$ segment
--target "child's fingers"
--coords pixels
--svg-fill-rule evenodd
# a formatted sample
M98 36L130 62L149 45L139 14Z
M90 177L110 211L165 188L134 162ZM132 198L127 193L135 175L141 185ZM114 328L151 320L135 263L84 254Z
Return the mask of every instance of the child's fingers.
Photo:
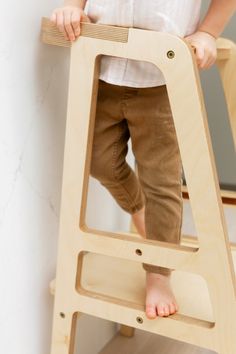
M75 36L74 31L72 27L71 20L71 11L64 11L64 24L65 30L70 41L71 39L71 41L75 40Z
M68 40L69 40L69 38L66 31L64 24L64 15L63 11L57 11L56 14L56 25L58 29L62 34L63 32L64 37Z
M207 65L208 61L209 61L207 55L201 63L199 67L201 68L199 69L207 69Z
M184 38L190 43L190 45L194 48L194 52L196 56L196 60L199 68L202 69L206 69L210 67L215 61L217 54L216 43L214 38L210 35L203 32L197 32Z
M201 62L199 67L202 69L206 69L207 65L208 62L210 58L210 54L209 54L208 50L205 50L205 54L204 57Z
M210 53L209 57L204 67L204 69L208 69L214 64L216 60L216 55L215 57L214 53Z
M192 49L194 53L195 55L196 53L196 47L193 45L191 45Z
M201 68L203 69L207 69L211 67L214 63L217 57L217 53L216 48L214 51L214 48L207 48L205 51L205 55L204 59L201 64Z
M71 21L74 32L76 37L78 37L80 34L80 25L81 17L79 12L76 12L74 11L71 16Z
M56 14L57 20L56 19L56 24L60 32L67 36L64 26L64 15L62 11L58 11Z
M78 7L74 6L63 6L63 7L55 9L52 14L50 19L57 27L60 32L64 35L67 40L73 41L79 36L81 31L80 29L80 25L81 21L87 22L91 22L87 15L80 9Z
M56 24L57 18L56 14L57 13L53 12L50 18L50 21L54 23L55 24Z
M197 62L199 67L201 67L205 57L205 52L204 48L196 45L196 56Z
M217 48L215 47L211 52L210 60L209 67L211 66L216 62L217 58Z

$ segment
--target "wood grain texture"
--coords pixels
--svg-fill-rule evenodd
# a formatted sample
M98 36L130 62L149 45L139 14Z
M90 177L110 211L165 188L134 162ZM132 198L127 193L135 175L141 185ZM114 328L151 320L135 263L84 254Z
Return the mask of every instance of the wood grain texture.
M94 38L112 41L119 42L124 42L124 43L128 41L128 28L114 26L102 25L98 25L91 23L85 23L81 22L81 36ZM72 45L71 41L66 40L64 36L50 20L46 18L42 18L41 33L41 38L42 42L53 45L67 47L71 47Z

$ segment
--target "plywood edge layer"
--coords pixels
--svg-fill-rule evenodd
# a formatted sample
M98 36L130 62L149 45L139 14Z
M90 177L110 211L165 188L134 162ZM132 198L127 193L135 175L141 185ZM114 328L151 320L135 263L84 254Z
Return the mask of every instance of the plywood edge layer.
M128 41L128 35L129 31L128 28L122 27L113 26L81 22L81 36L94 38L124 43ZM50 20L50 19L43 17L41 27L41 39L43 43L59 46L67 47L71 47L72 45L71 41L66 40L64 36Z
M89 297L108 302L115 305L116 304L123 306L127 308L131 308L144 313L145 311L144 306L141 305L134 302L121 300L112 296L107 295L99 293L95 291L91 291L86 289L81 286L77 289L77 290L79 294ZM210 329L214 327L215 323L210 321L204 320L181 314L176 313L176 314L169 316L168 318L176 321L183 322L188 324ZM159 317L158 319L164 320Z
M216 42L217 46L217 59L218 61L223 60L225 60L229 58L231 54L231 50L235 43L228 39L221 37L219 38L218 38Z

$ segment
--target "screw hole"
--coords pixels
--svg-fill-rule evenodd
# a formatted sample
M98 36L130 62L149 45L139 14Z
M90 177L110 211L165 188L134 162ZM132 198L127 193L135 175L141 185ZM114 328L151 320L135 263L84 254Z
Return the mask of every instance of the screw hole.
M172 50L171 50L167 52L167 56L169 59L173 59L175 56L175 52Z
M65 318L65 314L62 312L60 312L60 316L61 318Z
M137 317L136 320L139 324L142 324L143 323L143 319L141 317Z
M142 254L142 253L141 249L136 249L136 251L135 251L138 256L141 256Z

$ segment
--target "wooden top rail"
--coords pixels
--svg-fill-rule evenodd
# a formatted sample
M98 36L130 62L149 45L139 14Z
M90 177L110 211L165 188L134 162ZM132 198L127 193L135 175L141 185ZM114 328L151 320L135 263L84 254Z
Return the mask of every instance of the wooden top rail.
M107 40L118 42L122 42L124 43L128 42L128 36L129 30L128 28L112 26L90 23L85 23L81 22L81 36ZM66 40L64 36L51 21L47 18L42 18L41 37L43 42L49 44L59 46L67 47L71 47L72 43L70 41Z
M81 36L95 38L124 43L128 42L129 28L115 26L105 25L90 23L81 23ZM65 47L71 47L72 45L71 41L66 40L64 36L51 21L47 18L42 18L41 36L42 42L52 45L60 46ZM220 38L217 40L218 56L218 60L224 60L230 58L231 46L231 42L224 38Z

